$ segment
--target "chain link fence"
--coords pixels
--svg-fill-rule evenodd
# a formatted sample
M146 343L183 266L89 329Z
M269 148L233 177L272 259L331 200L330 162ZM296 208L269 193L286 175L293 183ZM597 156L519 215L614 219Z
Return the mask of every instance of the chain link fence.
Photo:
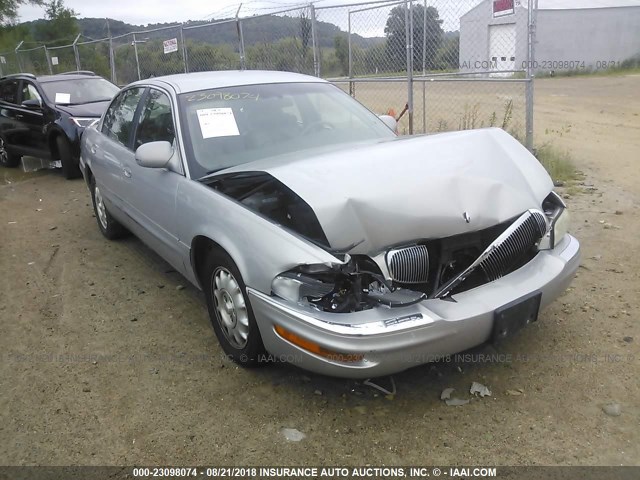
M111 42L109 38L77 43L77 47L79 63L78 70L88 70L106 78L112 78L111 57Z
M390 114L399 119L399 133L425 133L491 126L500 126L532 147L533 74L526 68L533 60L535 25L535 0L378 0L337 5L306 4L251 16L244 16L240 7L233 17L144 30L106 39L86 41L65 46L24 48L20 44L15 52L0 54L0 66L3 74L25 71L44 74L83 69L94 71L120 85L155 76L185 72L239 69L259 69L291 71L325 77L336 84L377 114Z
M239 23L235 20L229 19L216 22L211 22L184 26L182 31L186 55L185 70L189 72L224 70L236 70L242 68L240 51L241 45L238 31ZM211 38L216 38L216 43L209 43Z
M54 47L48 47L47 52L49 65L51 66L51 73L55 74L60 73L77 70L79 69L76 63L76 58L75 49L73 45L68 46Z
M8 52L6 53L0 54L0 74L5 75L19 73L21 69L18 63L18 55L14 52Z
M241 20L241 37L244 48L244 61L246 69L278 70L298 72L312 75L316 74L317 55L314 26L312 20L312 8L307 6L264 15L256 16Z

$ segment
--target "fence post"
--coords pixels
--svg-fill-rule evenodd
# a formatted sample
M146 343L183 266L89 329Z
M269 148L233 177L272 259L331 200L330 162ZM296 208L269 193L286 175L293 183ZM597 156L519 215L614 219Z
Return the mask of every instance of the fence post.
M113 83L117 85L117 80L115 64L115 59L112 38L110 34L109 35L109 59L111 78L112 83Z
M538 0L528 0L528 35L527 56L526 75L527 79L526 86L526 131L525 146L531 151L533 151L533 130L534 114L533 110L534 90L534 82L535 72L533 68L533 64L535 57L535 40L536 20Z
M315 8L313 3L309 3L310 15L311 19L311 29L313 49L314 75L320 78L320 65L319 61L320 53L316 30L316 21Z
M135 33L133 33L133 41L134 51L136 63L137 72L138 80L141 80L140 68L138 55L137 42Z
M45 44L44 48L45 50L45 56L47 61L49 73L52 75L53 73L52 64L50 54L48 49Z
M408 98L407 104L408 110L407 109L409 124L409 135L413 134L413 38L412 40L413 33L413 29L412 27L413 21L412 0L407 1L409 2L405 2L405 23L406 45L406 59Z
M348 67L349 89L349 95L355 98L354 83L352 80L353 76L352 71L352 51L351 34L352 36L351 29L351 10L348 13Z
M23 68L20 59L19 52L19 48L23 45L24 41L20 41L20 42L17 46L14 51L16 55L16 58L18 66L19 71L22 72Z
M241 70L245 70L246 67L245 62L245 51L243 31L242 24L242 20L238 17L242 6L241 2L236 13L236 24L239 43L240 67Z
M182 45L183 55L184 74L185 73L189 73L188 61L187 56L187 50L184 38L183 29L184 31L184 24L181 24L180 29L180 37Z
M76 64L76 70L80 72L81 67L80 63L79 54L77 47L77 43L81 35L82 34L78 34L74 41L72 45L74 51L74 55Z

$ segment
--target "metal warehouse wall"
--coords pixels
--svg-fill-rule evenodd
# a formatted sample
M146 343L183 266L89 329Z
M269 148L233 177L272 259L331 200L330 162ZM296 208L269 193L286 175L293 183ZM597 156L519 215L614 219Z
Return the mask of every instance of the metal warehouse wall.
M535 54L538 70L574 70L583 68L605 68L602 64L608 62L620 62L640 54L640 7L618 7L614 8L602 8L567 10L539 10L537 15L536 44ZM575 62L580 61L580 66L576 67ZM558 66L559 61L566 65ZM558 68L546 68L550 65Z
M609 68L627 59L640 56L640 7L613 7L609 8L558 9L538 10L537 15L536 42L535 47L535 62L532 66L535 71L597 69ZM489 32L490 26L515 23L515 69L526 69L527 39L527 7L516 7L515 14L497 18L493 18L491 1L485 0L460 18L460 72L495 70L486 66L491 59Z
M501 17L493 18L492 2L484 0L460 18L460 41L459 60L461 72L467 72L493 70L492 68L487 68L487 63L491 60L489 52L489 30L491 25L515 24L515 36L513 40L515 48L515 67L519 70L524 69L527 55L527 28L528 12L526 8L516 7L514 14Z

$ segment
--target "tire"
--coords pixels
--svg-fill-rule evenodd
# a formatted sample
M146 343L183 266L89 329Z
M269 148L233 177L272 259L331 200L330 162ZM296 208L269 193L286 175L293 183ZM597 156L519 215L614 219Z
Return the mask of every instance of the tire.
M251 368L261 366L267 362L261 359L265 351L258 327L247 294L245 284L237 267L229 255L219 249L212 249L205 262L203 283L209 315L214 331L225 353L235 362L243 367Z
M21 155L10 153L7 149L6 143L4 138L0 137L0 165L9 168L13 168L17 167L21 159Z
M108 211L102 197L101 193L96 185L95 181L92 177L90 188L95 216L101 233L109 240L113 240L127 236L129 234L128 230L112 217Z
M67 179L73 179L78 178L82 175L77 161L73 157L70 144L66 138L60 135L56 136L56 143L58 152L62 165L63 176Z

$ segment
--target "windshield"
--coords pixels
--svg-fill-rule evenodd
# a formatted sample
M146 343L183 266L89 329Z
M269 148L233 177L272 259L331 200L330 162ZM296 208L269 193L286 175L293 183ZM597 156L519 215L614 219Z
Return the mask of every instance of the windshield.
M43 82L41 85L47 98L56 103L65 105L93 103L103 101L109 101L120 90L117 86L102 78L91 78L53 81L51 82Z
M323 83L290 83L241 86L207 90L179 95L191 173L193 178L199 178L209 173L269 157L346 143L393 138L394 134L380 119L335 86Z

